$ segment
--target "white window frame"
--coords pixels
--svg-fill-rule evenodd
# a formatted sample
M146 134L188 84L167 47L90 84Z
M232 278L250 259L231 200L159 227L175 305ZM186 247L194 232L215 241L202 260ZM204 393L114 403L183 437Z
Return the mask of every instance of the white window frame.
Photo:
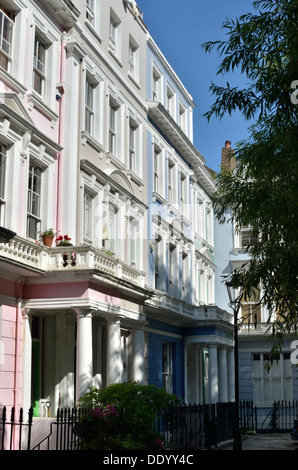
M41 230L42 202L43 170L41 166L32 159L30 157L28 172L27 198L26 223L26 235L28 238L37 240L38 236L38 232ZM39 192L34 191L34 177L38 178L40 186L39 188ZM30 225L30 221L36 224L34 235L31 231ZM32 210L34 206L34 198L37 197L38 204L37 205L37 209ZM34 172L31 171L31 168L33 168ZM34 171L38 170L38 174Z
M122 148L122 105L118 102L110 95L109 106L109 114L108 118L109 122L108 131L108 151L111 156L123 162L125 153Z
M94 28L95 24L95 0L86 0L86 19Z
M104 248L108 250L117 255L119 259L123 260L124 256L124 246L125 224L125 216L124 211L125 209L123 204L121 204L119 200L117 201L113 198L109 198L108 203L108 207L107 218L108 236L104 243Z
M129 40L128 61L128 72L130 77L139 84L140 74L140 48L136 41L129 34Z
M173 392L173 344L170 342L163 342L162 345L162 371L163 383L163 387L167 393L172 394Z
M86 76L85 91L85 131L91 135L92 136L94 135L95 115L94 117L95 112L94 107L95 109L95 92L94 87L95 89L94 83L92 83L88 75Z
M180 170L179 180L180 186L180 192L179 196L180 200L180 211L182 215L187 217L189 215L188 212L189 207L188 206L188 177L186 173L184 171Z
M291 401L293 398L293 387L292 364L290 358L290 353L284 352L279 355L279 361L274 361L268 373L265 367L268 359L266 353L261 353L257 352L252 354L252 369L253 391L253 400L256 405L265 404L272 404L273 401L279 401L286 400ZM276 393L278 387L279 389L278 393Z
M121 21L113 11L111 8L110 13L109 35L109 51L115 56L119 59L120 59L121 53Z
M254 325L256 320L261 323L262 315L262 310L260 301L261 297L261 292L257 289L255 289L249 299L246 296L244 292L242 295L241 304L240 308L239 315L242 320L244 324L249 324ZM241 292L237 289L238 294Z
M154 288L158 290L161 290L160 269L163 259L163 245L161 237L157 234L155 235L154 250Z
M12 53L12 39L13 33L14 23L0 7L0 63L7 72L11 73ZM8 34L4 34L5 31Z
M160 71L158 69L155 64L153 64L152 71L152 101L157 102L162 102L162 75Z
M32 29L33 40L32 61L32 71L31 75L32 91L30 98L30 107L34 106L56 121L59 116L55 113L56 107L56 92L57 82L56 73L58 56L56 47L55 46L60 39L60 37L57 32L45 27L41 28L39 20L36 17L36 22ZM35 52L35 37L39 37L41 41L45 46L44 69L41 74L42 80L42 88L41 93L35 90L34 84L35 68L34 58Z
M211 203L207 203L206 206L206 240L209 245L213 245L213 212L212 205Z
M187 127L187 117L186 108L182 102L180 100L179 102L179 126L182 130L185 134L186 133Z
M169 203L173 206L177 206L177 166L174 161L171 157L168 157L168 190L167 199Z
M33 64L33 81L32 85L33 89L41 98L45 99L46 85L47 58L47 51L48 45L37 31L35 31L34 40ZM43 50L43 62L40 60L39 53L40 50ZM40 87L36 88L35 82L36 76L40 83Z
M93 219L93 200L94 196L91 194L92 193L85 188L84 187L83 204L83 239L85 243L92 243L92 235L93 229L92 231L93 223L92 225Z
M175 93L172 87L168 84L167 85L167 89L166 104L166 108L171 117L175 120L176 119L175 110L176 98Z
M188 252L182 251L181 262L181 295L182 299L188 302L191 300L190 293L191 286L190 285L190 255Z
M129 120L129 134L128 138L129 142L128 157L128 162L127 166L132 172L139 176L141 175L142 168L141 153L141 141L140 134L141 136L140 124L130 117Z
M178 273L177 266L179 265L178 254L178 249L177 245L173 243L169 243L169 255L168 272L169 286L168 291L171 296L176 296L177 292L178 277L177 274Z
M248 244L257 240L257 238L256 237L252 235L252 227L241 227L241 228L235 235L235 248L238 248L245 249Z
M141 226L140 222L137 218L133 216L129 216L128 219L128 254L129 264L134 267L140 268L140 257L141 253L140 248L140 242L141 238L140 233L140 226Z
M153 192L158 195L164 198L165 186L165 150L160 147L157 143L154 143L153 148Z

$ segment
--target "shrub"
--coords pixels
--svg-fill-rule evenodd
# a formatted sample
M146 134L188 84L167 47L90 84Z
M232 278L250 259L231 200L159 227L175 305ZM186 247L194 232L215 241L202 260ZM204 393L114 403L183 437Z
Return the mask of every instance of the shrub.
M137 382L127 382L120 384L113 384L104 389L99 389L95 387L91 387L87 393L80 399L80 406L90 408L89 414L83 418L81 430L81 435L84 442L84 448L95 449L115 450L120 449L160 449L163 445L160 436L154 433L154 428L156 415L173 403L177 402L177 397L166 393L164 389L159 389L153 385L144 386Z

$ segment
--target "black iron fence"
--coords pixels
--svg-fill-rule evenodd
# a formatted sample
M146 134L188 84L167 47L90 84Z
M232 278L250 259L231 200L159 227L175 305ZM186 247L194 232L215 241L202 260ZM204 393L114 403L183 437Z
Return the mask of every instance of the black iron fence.
M269 431L274 432L281 431L279 432L287 431L293 428L294 421L298 416L298 400L292 401L287 401L275 401L270 409L265 411L266 412L261 413L261 409L257 410L258 414L259 432L267 432Z
M81 439L76 430L77 426L80 422L83 415L88 413L88 409L76 408L71 409L57 409L57 416L55 421L51 422L50 427L50 433L37 444L32 447L31 450L80 450L81 443Z
M2 409L0 424L0 450L19 450L23 449L30 450L31 434L32 425L33 419L33 410L34 409L30 408L28 414L28 419L26 422L24 419L23 407L20 410L17 416L13 406L8 414L5 405Z
M215 445L219 442L232 438L235 407L235 403L218 403L216 404L192 405L183 405L173 407L166 411L159 417L157 430L162 436L166 449L173 450L178 450L205 449Z
M172 450L181 450L208 449L233 438L235 411L235 402L225 403L175 406L163 412L156 420L156 430L162 437L165 449ZM48 422L50 426L50 432L37 444L33 444L32 433L34 426L32 407L29 411L28 419L24 420L23 408L21 409L17 418L13 407L9 417L5 406L0 414L0 450L79 450L81 446L81 438L77 430L83 414L88 413L87 409L61 409L57 411L57 416ZM258 432L265 431L292 431L294 420L298 413L298 401L293 402L274 402L265 419L260 418L260 410L250 402L240 402L239 411L239 423L242 433L253 431Z

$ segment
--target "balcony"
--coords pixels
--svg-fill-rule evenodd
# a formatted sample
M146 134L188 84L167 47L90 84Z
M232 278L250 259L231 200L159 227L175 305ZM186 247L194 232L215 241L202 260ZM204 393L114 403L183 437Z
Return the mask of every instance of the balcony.
M83 271L91 270L109 275L142 288L145 286L145 273L130 266L113 256L111 256L102 251L89 246L65 246L52 248L48 248L32 241L16 236L7 243L0 243L0 264L6 263L2 270L7 269L12 266L29 276L35 273L42 275L49 272L54 273L56 272L58 276L67 271Z
M272 333L272 332L271 328L269 324L264 322L262 323L257 323L256 325L252 323L246 323L242 322L240 326L239 331L239 335L244 336L248 336L246 335L253 336L259 336L268 335Z

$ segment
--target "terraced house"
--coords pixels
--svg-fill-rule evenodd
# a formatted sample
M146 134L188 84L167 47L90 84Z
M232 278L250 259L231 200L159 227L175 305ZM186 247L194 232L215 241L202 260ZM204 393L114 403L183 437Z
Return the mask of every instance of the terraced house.
M72 407L91 384L102 388L112 383L134 380L163 387L190 402L233 401L233 319L225 306L218 308L216 284L217 270L211 197L216 190L213 177L203 157L193 144L193 99L151 36L136 3L123 0L74 1L58 0L4 0L0 8L0 146L0 208L1 212L0 277L0 330L1 348L0 379L0 404L28 409L33 404L35 417L54 416L58 407ZM49 247L40 236L50 229L56 234Z

